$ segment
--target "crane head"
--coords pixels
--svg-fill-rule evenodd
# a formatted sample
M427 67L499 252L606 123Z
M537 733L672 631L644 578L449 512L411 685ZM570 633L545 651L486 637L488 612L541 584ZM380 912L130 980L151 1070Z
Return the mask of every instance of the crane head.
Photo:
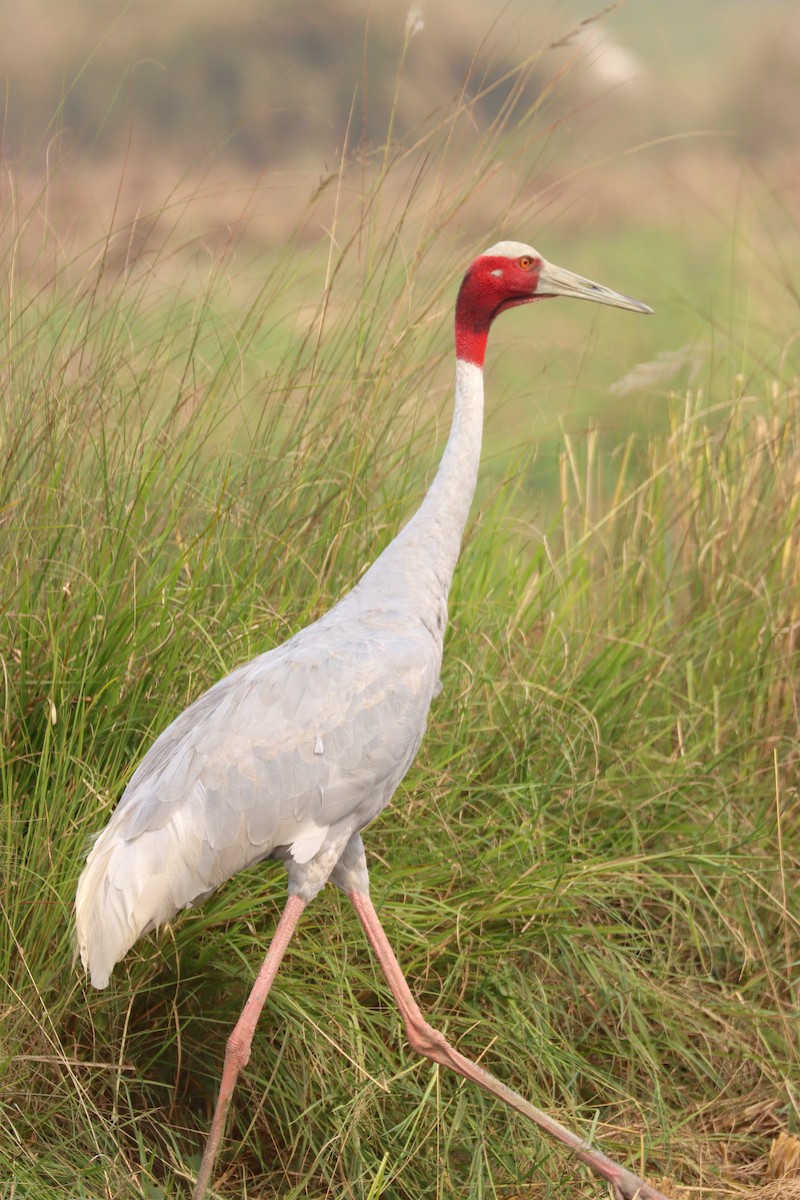
M494 318L507 309L539 300L563 296L568 296L644 313L653 312L649 306L548 262L531 246L517 242L505 241L496 244L475 259L464 277L456 305L456 347L458 356L482 366L489 328Z

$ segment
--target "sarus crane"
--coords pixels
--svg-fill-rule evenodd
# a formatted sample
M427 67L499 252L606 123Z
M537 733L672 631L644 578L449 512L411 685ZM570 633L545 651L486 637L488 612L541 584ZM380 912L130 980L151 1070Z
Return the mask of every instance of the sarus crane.
M328 880L344 891L353 905L401 1013L411 1048L479 1085L570 1148L581 1161L609 1183L618 1200L665 1200L662 1194L533 1105L455 1049L425 1019L413 997L371 901L361 831L382 811L412 764L424 734L429 707L438 690L450 585L477 480L483 421L483 362L491 322L508 308L565 295L647 314L650 307L549 263L529 245L503 240L475 259L460 285L455 314L456 375L454 416L441 463L421 506L348 594L319 619L278 646L239 667L202 694L162 732L142 759L109 821L92 846L77 888L75 911L78 949L95 987L105 987L111 971L140 935L167 923L179 909L199 903L238 870L271 857L282 860L288 874L288 897L261 969L226 1046L221 1085L193 1196L201 1200L209 1185L236 1080L249 1057L256 1024L300 915Z

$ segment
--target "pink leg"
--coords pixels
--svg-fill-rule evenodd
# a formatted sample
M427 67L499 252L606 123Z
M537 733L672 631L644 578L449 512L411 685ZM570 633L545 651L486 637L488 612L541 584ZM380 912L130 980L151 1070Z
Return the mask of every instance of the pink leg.
M665 1196L632 1173L589 1145L585 1140L565 1127L450 1046L442 1034L429 1025L414 999L368 895L356 890L348 893L386 977L402 1016L410 1046L417 1052L437 1063L450 1068L481 1087L532 1121L544 1131L570 1148L581 1161L611 1185L616 1200L668 1200Z
M215 1110L192 1199L202 1200L208 1187L224 1128L231 1098L240 1069L249 1061L253 1035L264 1004L300 916L307 904L298 895L290 895L288 899L259 973L237 1023L227 1041L222 1077Z

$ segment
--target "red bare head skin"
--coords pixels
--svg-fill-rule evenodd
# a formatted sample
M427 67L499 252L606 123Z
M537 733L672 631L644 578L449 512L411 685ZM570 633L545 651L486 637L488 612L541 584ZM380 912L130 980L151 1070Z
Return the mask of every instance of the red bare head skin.
M501 252L502 243L476 258L464 277L457 299L455 329L457 357L479 366L483 365L489 329L494 318L505 309L534 301L537 297L538 273L542 260L532 249L521 244L508 243L510 253Z
M649 306L547 262L530 246L516 242L500 242L478 257L469 268L461 285L456 306L456 357L482 368L489 329L494 318L506 309L538 300L560 296L568 296L644 313L652 312Z

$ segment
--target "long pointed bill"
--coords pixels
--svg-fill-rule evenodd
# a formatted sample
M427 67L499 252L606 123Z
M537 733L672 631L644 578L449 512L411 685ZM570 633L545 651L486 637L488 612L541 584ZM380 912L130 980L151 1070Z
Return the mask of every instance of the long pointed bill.
M647 305L543 260L539 273L536 298L563 296L587 300L643 313L652 313L653 309Z

